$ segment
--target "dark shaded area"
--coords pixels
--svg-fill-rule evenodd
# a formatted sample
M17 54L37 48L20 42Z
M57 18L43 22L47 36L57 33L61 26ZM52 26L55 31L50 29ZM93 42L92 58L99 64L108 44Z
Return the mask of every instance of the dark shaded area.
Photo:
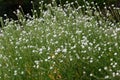
M32 3L31 5L30 1L26 2L27 3L23 2L19 2L21 1L23 0L19 0L20 1L18 2L11 1L9 0L4 0L7 2L1 2L0 7L0 16L4 18L2 19L10 18L17 19L17 16L12 12L15 11L17 10L15 9L19 9L19 5L21 5L25 14L30 13L31 15ZM6 13L7 17L5 15ZM17 0L15 0L17 1L19 1Z
M47 4L52 2L52 0L4 0L0 0L0 16L4 17L5 19L4 14L7 14L8 18L18 19L17 18L15 15L14 13L13 15L13 11L17 11L15 10L19 8L19 5L21 5L25 14L30 13L31 13L32 6L31 1L33 1L35 4L35 6L38 6L38 2L43 1L45 2L43 3L47 3ZM118 2L120 3L118 0L87 0L85 1L98 3L98 5L102 8L103 7L103 3L105 2L107 6L108 5ZM54 0L58 3L56 4L61 4L62 5L66 3L66 1L68 1L70 4L70 2L74 2L75 0ZM82 0L77 0L75 1L79 1L77 2L81 5L85 4L86 3ZM120 4L115 4L119 6L120 6Z
M44 1L44 5L46 3L47 4L52 2L52 0L4 0L0 0L0 16L4 18L3 19L9 18L17 20L17 16L12 12L17 10L15 9L19 9L19 5L21 5L24 13L25 14L30 13L28 14L32 15L32 11L31 10L33 7L31 3L31 1L33 1L35 5L36 8L36 10L39 5L39 3L40 1ZM114 4L119 7L120 7L120 0L85 0L89 2L89 3L93 2L98 3L98 7L99 5L102 10L103 6L104 1L108 7L110 5L113 4ZM67 1L68 1L68 3L74 2L75 0L55 0L57 3L58 4L64 5L66 2ZM75 1L78 1L79 5L87 4L82 0L77 0ZM6 14L7 14L7 17L3 15Z

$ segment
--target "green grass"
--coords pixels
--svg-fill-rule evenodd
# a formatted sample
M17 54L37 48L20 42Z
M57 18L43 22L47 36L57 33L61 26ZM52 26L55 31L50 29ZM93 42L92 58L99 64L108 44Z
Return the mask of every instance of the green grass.
M6 20L5 27L4 25L3 32L3 36L0 37L0 80L116 80L120 79L120 46L119 48L120 42L120 27L119 23L111 23L113 22L103 20L100 16L96 16L100 18L97 21L95 16L90 15L91 11L89 10L88 9L89 16L87 15L82 15L80 7L76 9L66 5L65 10L66 8L66 12L64 11L62 7L59 7L47 5L49 9L45 11L41 10L41 16L39 17L35 16L36 14L32 17L29 16L29 19L26 20L22 15L18 15L19 19L18 22L13 20L11 21Z

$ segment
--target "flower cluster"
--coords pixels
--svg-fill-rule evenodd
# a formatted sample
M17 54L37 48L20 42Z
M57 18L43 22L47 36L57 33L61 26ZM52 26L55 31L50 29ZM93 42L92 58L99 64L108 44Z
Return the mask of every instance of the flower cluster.
M96 20L96 16L92 15L90 15L91 13L90 6L86 7L88 8L86 12L90 14L82 14L82 7L85 7L83 6L79 6L79 7L75 9L71 7L71 3L67 3L64 8L60 6L59 7L50 5L50 4L45 6L49 9L45 10L41 10L40 17L34 17L29 16L27 20L23 17L22 21L7 21L6 19L6 25L2 32L3 32L3 36L0 36L0 78L6 80L10 80L15 79L19 80L23 79L30 80L45 80L52 79L50 80L63 79L61 80L70 79L82 80L91 79L95 80L94 79L98 80L103 79L108 79L112 80L115 79L119 79L120 75L120 69L119 65L120 63L119 59L120 53L119 55L120 50L119 43L120 45L120 40L119 34L120 36L120 31L119 24L111 23L113 22L103 20L100 18ZM100 16L96 10L97 17Z

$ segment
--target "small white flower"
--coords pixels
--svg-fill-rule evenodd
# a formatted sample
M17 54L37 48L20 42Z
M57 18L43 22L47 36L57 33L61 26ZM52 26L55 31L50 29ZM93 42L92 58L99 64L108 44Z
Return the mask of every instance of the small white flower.
M116 74L115 73L114 71L112 74L114 78Z
M55 55L52 55L52 59L55 58Z
M14 73L14 75L17 75L17 70L15 70Z
M52 65L50 68L51 69L53 69Z
M114 68L117 66L115 65L111 66Z
M93 60L90 60L90 63L93 63Z
M48 56L48 60L49 59L52 57Z
M55 52L59 53L61 51L59 47Z
M114 53L115 57L117 54L118 53Z
M111 58L110 61L113 61L113 58Z
M49 59L45 59L46 63L48 60Z
M104 70L107 70L109 68L105 67L104 66Z
M35 62L34 60L35 64L37 64L38 66L39 62L37 59Z
M107 75L106 74L105 79L108 79L110 77Z
M24 71L21 71L21 74L24 74Z
M62 52L66 53L67 51L67 49L63 49Z
M86 74L85 70L84 72L83 70L83 74Z
M117 71L116 75L119 76L120 75Z
M78 60L79 59L80 59L79 55L77 54L75 54Z
M60 63L64 62L62 61L64 60L60 60Z
M56 33L54 36L53 34L53 37L57 37Z
M93 76L92 72L90 75L91 76Z
M58 55L57 51L56 53L55 51L55 55Z
M101 69L98 69L98 71L101 71Z

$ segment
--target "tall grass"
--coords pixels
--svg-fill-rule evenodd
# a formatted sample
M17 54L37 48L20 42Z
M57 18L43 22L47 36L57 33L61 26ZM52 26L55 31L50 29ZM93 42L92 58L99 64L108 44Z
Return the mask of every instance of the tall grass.
M36 14L35 12L33 16L29 16L27 20L18 10L17 14L20 20L16 21L12 20L13 21L6 20L4 28L2 30L3 36L0 36L0 80L116 80L120 79L120 46L119 48L120 42L120 32L119 23L111 23L113 22L103 20L100 16L99 12L95 10L95 15L96 13L97 17L92 15L92 12L89 5L87 11L90 15L86 15L82 14L82 10L80 5L78 8L71 7L69 3L64 6L64 8L60 6L55 6L50 4L46 5L47 10L43 11L41 6L40 9L40 17L35 16ZM96 7L91 7L94 8Z

